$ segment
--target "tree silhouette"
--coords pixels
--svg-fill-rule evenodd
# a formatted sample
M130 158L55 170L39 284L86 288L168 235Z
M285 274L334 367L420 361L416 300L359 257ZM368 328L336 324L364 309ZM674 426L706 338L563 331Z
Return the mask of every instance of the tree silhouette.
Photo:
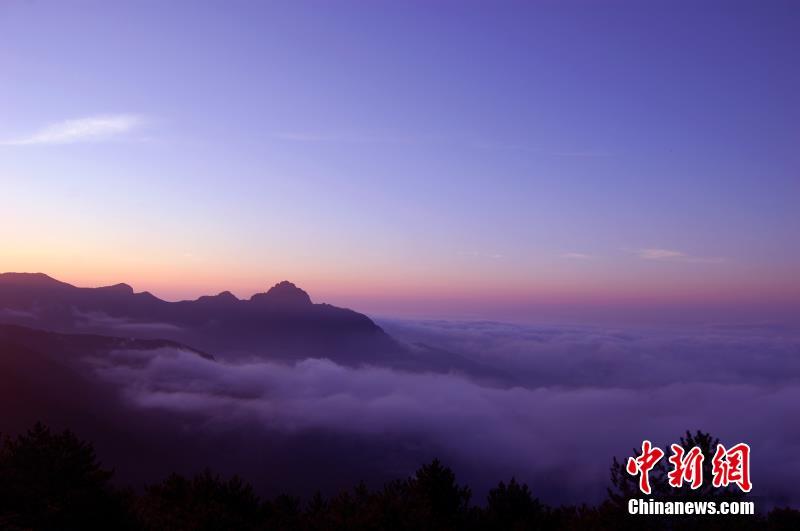
M279 529L283 530L300 529L304 526L304 514L301 507L301 500L293 496L283 494L270 501L266 502L265 509L266 520L270 529Z
M15 439L5 438L0 447L0 529L90 530L95 529L209 530L214 529L267 529L317 531L357 530L485 530L594 529L598 530L657 529L800 529L800 511L788 508L774 509L765 516L704 517L700 516L628 516L627 501L630 497L642 498L635 477L628 475L615 458L612 465L609 498L599 506L548 507L535 499L527 485L513 478L507 483L502 482L489 492L485 506L470 505L471 489L458 484L454 472L437 460L420 467L412 477L389 482L374 492L362 483L327 500L319 491L307 502L285 494L262 503L250 485L236 476L225 480L207 470L190 480L174 473L160 483L147 487L142 494L115 491L110 484L111 472L100 467L91 446L68 431L56 435L39 423ZM652 478L654 497L661 501L693 500L732 501L746 499L745 495L732 489L669 489L666 480L667 465L659 465ZM705 432L687 433L679 442L685 448L697 446L709 457L719 441ZM710 480L710 469L704 472Z
M429 464L422 466L408 483L408 487L412 509L417 517L435 524L437 529L456 528L463 518L467 509L471 495L469 487L460 487L455 480L455 475L451 469L442 465L440 460L436 459Z
M190 480L178 475L173 474L160 484L149 486L137 505L137 513L140 525L146 529L203 530L232 529L258 529L261 516L261 505L251 486L235 476L226 482L207 470L201 474Z
M486 523L493 528L514 530L521 529L529 529L537 523L542 523L544 519L544 509L538 499L534 499L527 484L519 484L513 476L508 485L502 482L488 493L486 512Z
M131 525L123 506L124 499L112 489L109 482L114 472L102 468L96 458L92 445L80 440L71 432L54 433L38 422L30 430L14 439L6 437L0 449L0 529L65 529L125 528Z

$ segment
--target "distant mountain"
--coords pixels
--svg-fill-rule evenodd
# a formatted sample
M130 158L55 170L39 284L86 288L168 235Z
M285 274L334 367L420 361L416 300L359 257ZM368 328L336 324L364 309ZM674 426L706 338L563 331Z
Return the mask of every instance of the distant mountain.
M309 475L333 492L362 478L379 484L428 457L416 434L401 436L395 433L359 434L323 429L278 430L265 417L231 415L224 402L204 410L158 407L162 400L179 403L214 398L206 386L193 384L219 371L231 370L228 360L248 357L291 362L310 357L324 357L345 365L374 365L382 368L418 372L461 372L494 382L510 381L492 369L458 355L426 345L400 344L364 315L325 304L315 304L307 293L287 281L244 301L227 292L190 301L166 302L148 293L137 293L125 283L99 288L79 288L40 274L1 274L0 279L0 434L17 433L39 420L57 429L71 428L94 442L103 460L115 468L121 481L137 485L151 484L172 470L190 476L208 466L225 474L252 474L260 491L274 496L275 485L301 492ZM224 384L241 387L220 390L246 402L253 396L246 379ZM253 372L287 370L263 363ZM233 371L248 372L248 366Z
M312 305L310 297L305 291L299 288L292 283L287 281L282 281L271 288L265 293L254 294L249 301L260 304L271 305L284 308L297 308L299 309L306 308Z
M200 349L195 352L222 360L263 359L281 361L293 361L309 358L327 358L337 363L350 366L372 365L417 372L462 372L488 381L514 382L513 377L461 355L423 344L404 344L396 341L366 315L327 304L315 304L306 292L289 281L280 282L265 292L256 294L247 300L240 300L228 291L190 301L166 302L147 292L136 293L131 286L124 284L95 288L79 288L39 273L0 273L0 325L7 324L72 335L68 343L71 349L79 345L91 349L96 344L106 348L124 341L137 341L137 348L148 346L141 341L154 341L152 348L166 347Z
M307 293L288 281L280 282L264 293L256 294L248 300L240 300L228 291L214 296L205 296L193 301L167 302L147 292L137 293L127 283L95 288L79 288L39 273L0 273L0 322L32 327L59 332L100 334L143 339L166 339L191 345L224 358L256 357L274 359L296 359L308 357L326 357L343 364L383 363L402 355L403 349L375 323L362 313L325 304L314 304Z

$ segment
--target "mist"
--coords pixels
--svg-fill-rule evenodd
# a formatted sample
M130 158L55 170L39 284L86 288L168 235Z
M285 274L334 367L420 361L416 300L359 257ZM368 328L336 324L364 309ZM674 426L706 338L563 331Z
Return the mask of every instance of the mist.
M646 437L665 449L688 430L705 430L728 444L747 441L753 449L752 475L758 497L768 505L800 502L793 480L800 475L800 459L793 450L800 444L800 429L794 421L800 401L800 337L796 331L773 326L751 327L718 326L687 330L653 331L572 327L529 327L496 323L396 321L382 324L397 338L413 346L423 342L492 366L511 376L485 378L466 372L410 372L365 364L353 368L314 356L287 364L260 360L234 363L210 360L180 349L111 352L110 356L83 360L96 376L117 388L124 406L140 414L164 412L192 416L195 428L207 436L257 431L307 439L313 448L321 433L379 448L390 446L394 464L378 459L360 465L380 479L391 473L411 473L414 460L444 459L479 493L511 475L529 483L535 494L550 503L599 502L605 495L611 457L625 458ZM357 458L349 447L347 459ZM313 474L304 479L313 485Z

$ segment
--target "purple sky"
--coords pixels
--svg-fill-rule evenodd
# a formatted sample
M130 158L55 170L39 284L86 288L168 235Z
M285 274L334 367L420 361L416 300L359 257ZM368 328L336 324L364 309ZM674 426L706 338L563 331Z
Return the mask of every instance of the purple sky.
M670 307L787 308L800 301L800 177L800 68L800 6L795 2L188 2L10 1L0 3L0 270L41 271L83 286L123 281L171 300L229 289L245 297L287 277L307 289L314 298L382 314L523 318L538 308Z

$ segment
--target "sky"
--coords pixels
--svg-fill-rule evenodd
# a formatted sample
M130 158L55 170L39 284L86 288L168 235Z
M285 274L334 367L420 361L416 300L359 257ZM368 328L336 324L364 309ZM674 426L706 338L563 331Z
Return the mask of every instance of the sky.
M0 271L39 271L84 287L124 282L172 301L227 290L246 298L286 278L308 290L312 298L380 315L531 319L547 314L565 318L649 309L662 316L715 307L723 315L764 315L800 306L800 68L800 6L794 2L306 2L4 1L0 10Z

